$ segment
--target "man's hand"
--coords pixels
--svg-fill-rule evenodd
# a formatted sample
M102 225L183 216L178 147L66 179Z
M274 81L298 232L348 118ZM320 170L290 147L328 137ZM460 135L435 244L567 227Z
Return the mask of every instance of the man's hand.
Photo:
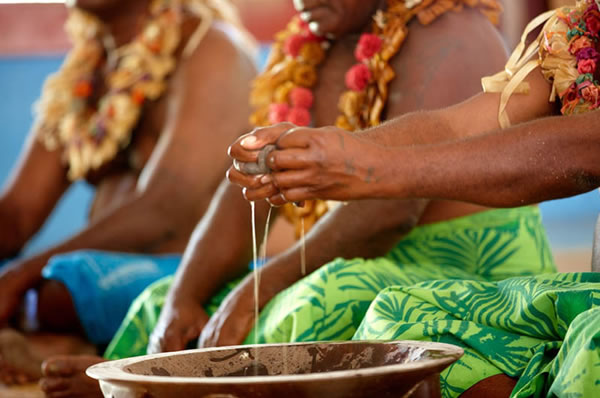
M255 315L253 293L252 285L248 281L253 283L253 279L245 279L235 290L230 293L203 329L198 342L198 347L208 347L237 345L242 344L254 325Z
M183 302L167 302L161 312L158 323L151 335L148 347L148 353L153 354L163 352L179 351L185 349L189 342L198 338L203 328L210 319L201 304L192 300L187 300Z
M360 199L366 196L375 197L377 190L374 185L379 183L384 170L384 148L336 127L328 127L316 129L294 127L288 124L282 124L257 130L243 137L230 148L230 154L237 162L249 162L256 161L258 150L268 144L277 144L277 150L271 152L267 158L267 165L273 170L269 175L250 176L241 172L235 167L230 168L228 176L231 181L243 187L245 198L252 201L266 199L276 206L287 202L298 202L309 199L324 199L341 200Z

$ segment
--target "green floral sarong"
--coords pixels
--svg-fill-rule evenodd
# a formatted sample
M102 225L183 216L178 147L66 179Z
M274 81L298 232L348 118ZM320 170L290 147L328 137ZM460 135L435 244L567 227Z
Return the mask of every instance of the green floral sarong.
M408 235L385 257L372 260L337 260L323 267L281 293L265 307L259 321L259 342L277 342L323 340L346 340L351 339L370 305L380 291L395 285L409 286L420 282L439 279L498 280L508 277L554 272L555 268L541 221L539 211L535 206L522 208L492 210L444 222L418 227ZM167 278L152 285L136 299L117 334L105 354L107 358L114 359L145 354L149 336L155 326L172 278ZM220 302L236 283L230 283L220 294L213 298L207 307L209 314L217 308ZM254 342L254 331L245 342Z
M524 208L492 210L443 222L418 227L398 243L386 257L374 259L334 260L281 293L264 308L259 319L258 342L263 343L306 341L348 340L352 338L370 305L379 292L391 286L409 286L425 281L455 279L462 280L495 281L511 277L543 274L556 271L537 206ZM246 343L252 343L255 337L253 333L246 338Z
M557 274L509 279L499 282L445 280L425 282L411 286L391 287L381 292L372 304L353 338L357 340L372 339L395 340L421 340L443 342L463 346L466 355L441 374L443 397L456 397L476 383L495 374L503 373L519 380L512 397L522 398L529 397L600 397L600 273L578 274Z

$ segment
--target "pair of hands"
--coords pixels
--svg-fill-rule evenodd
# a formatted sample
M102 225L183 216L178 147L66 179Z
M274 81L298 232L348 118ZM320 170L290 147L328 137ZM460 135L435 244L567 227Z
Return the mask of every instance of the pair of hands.
M211 347L237 345L242 344L254 324L254 309L253 290L248 280L244 280L235 290L230 293L215 313L210 318L200 302L187 298L168 300L163 308L156 327L150 337L148 353L152 354L162 352L178 351L185 349L189 342L198 339L198 347Z
M297 127L288 123L282 123L270 127L260 128L239 138L229 149L230 157L239 162L257 162L260 150L267 145L274 144L278 148L267 156L266 163L272 171L265 175L247 175L233 165L227 173L229 180L242 187L246 200L253 201L266 199L273 205L278 206L290 202L300 202L311 199L349 200L375 196L373 187L366 186L376 181L377 170L372 165L380 163L381 149L372 143L337 127L309 128Z

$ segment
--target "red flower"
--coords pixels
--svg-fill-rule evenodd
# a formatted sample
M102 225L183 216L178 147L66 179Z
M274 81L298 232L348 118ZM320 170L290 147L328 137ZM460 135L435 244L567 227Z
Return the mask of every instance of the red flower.
M581 59L577 65L578 71L581 74L592 74L595 72L596 68L596 62L592 59Z
M309 89L302 87L296 87L291 90L289 95L290 101L293 107L297 107L301 108L310 109L312 106L314 98L312 93Z
M91 84L88 80L79 80L74 86L73 91L73 95L80 98L87 98L92 95L93 88Z
M352 90L360 92L366 88L368 84L371 79L371 73L368 67L364 64L357 64L348 71L345 76L345 82L347 87Z
M295 107L291 109L288 115L287 121L298 126L309 126L311 122L311 117L310 113L307 109Z
M566 91L561 97L562 97L562 102L565 104L577 100L579 96L579 93L578 88L576 83L573 83Z
M376 53L380 51L382 44L382 39L376 35L372 34L363 34L360 38L354 53L356 58L359 62L363 62L373 57Z
M295 58L299 55L301 49L307 39L303 35L299 34L295 34L290 36L285 40L284 45L284 52L289 55Z
M600 14L598 11L590 10L584 14L584 18L587 30L593 37L598 37L600 30Z
M286 121L289 113L289 108L288 104L284 103L274 103L269 106L269 123L274 124L280 123Z

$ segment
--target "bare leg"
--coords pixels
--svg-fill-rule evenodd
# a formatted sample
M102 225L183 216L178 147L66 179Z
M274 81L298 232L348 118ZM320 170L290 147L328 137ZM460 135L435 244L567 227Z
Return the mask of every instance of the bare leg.
M88 354L95 354L97 349L83 339L83 330L77 316L70 294L64 285L55 281L45 281L40 286L38 292L38 306L36 315L39 328L35 333L23 334L12 329L6 329L0 330L0 382L8 385L25 383L38 380L41 376L41 365L43 360L55 355Z
M43 375L40 381L40 386L48 398L60 397L61 398L103 398L98 381L90 378L85 374L85 370L89 367L93 365L104 361L104 359L96 356L61 356L54 357L44 362L42 369Z
M62 283L52 280L45 280L40 286L38 291L37 319L40 331L59 333L79 334L84 335L83 329L79 320L70 292Z

